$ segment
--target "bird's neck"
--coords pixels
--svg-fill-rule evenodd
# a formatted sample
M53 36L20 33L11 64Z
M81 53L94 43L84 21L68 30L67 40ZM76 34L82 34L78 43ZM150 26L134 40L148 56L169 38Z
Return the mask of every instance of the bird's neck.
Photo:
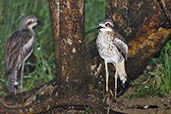
M34 32L33 27L20 26L19 29L20 31L25 30L31 31L34 35Z
M28 30L30 30L34 35L34 31L32 27L29 28L28 26Z
M105 34L109 34L107 35L114 34L116 33L114 31L101 31L98 33Z

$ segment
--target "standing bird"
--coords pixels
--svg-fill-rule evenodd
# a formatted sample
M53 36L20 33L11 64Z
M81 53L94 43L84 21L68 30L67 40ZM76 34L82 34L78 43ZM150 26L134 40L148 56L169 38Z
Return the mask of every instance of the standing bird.
M118 75L123 84L127 81L127 75L125 69L125 60L127 60L128 47L124 40L122 36L114 30L114 25L112 20L110 19L106 19L102 21L97 28L99 31L98 36L96 41L97 47L99 54L104 60L105 64L106 76L106 92L108 92L108 80L109 76L107 63L112 63L115 67L116 71L115 72L115 99L117 96L117 79Z
M15 93L16 95L16 90L19 83L18 80L19 75L21 78L21 91L22 93L23 85L23 80L24 64L25 62L32 53L33 51L35 35L34 34L33 27L34 27L38 24L37 19L35 16L29 15L30 16L25 16L21 21L18 29L13 32L6 42L5 47L5 75L8 76L8 88L10 93Z

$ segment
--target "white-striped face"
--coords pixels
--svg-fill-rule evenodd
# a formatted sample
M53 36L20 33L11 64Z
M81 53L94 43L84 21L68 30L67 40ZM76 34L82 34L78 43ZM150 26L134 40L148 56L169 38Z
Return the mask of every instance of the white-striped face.
M33 18L28 19L26 22L26 24L29 29L33 29L33 27L35 27L38 23L37 24L37 19L33 17Z
M97 29L98 29L103 32L109 31L113 31L113 27L114 27L112 20L108 19L107 19L105 20L104 20L101 22L100 23Z
M26 16L21 20L19 28L20 30L28 28L28 29L33 30L33 26L34 28L38 23L38 21L36 17L31 15L27 15L29 16Z

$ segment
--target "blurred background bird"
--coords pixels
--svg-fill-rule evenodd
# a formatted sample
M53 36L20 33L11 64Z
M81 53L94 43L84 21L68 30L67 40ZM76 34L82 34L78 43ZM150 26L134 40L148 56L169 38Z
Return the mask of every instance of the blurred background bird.
M104 59L106 74L106 93L108 93L108 80L109 76L107 63L112 63L115 67L116 71L115 72L115 100L117 96L117 79L118 75L123 84L127 81L127 75L125 69L125 60L127 60L128 47L125 41L121 35L115 31L113 21L110 19L106 19L102 21L97 28L99 31L98 36L96 42L98 51L100 56Z
M23 18L20 23L19 28L14 31L10 36L6 42L5 47L5 75L8 76L8 88L10 93L12 93L16 94L16 90L18 86L19 82L18 81L19 76L21 76L21 93L23 90L23 80L24 64L25 62L32 53L33 52L35 35L34 34L33 27L35 27L38 23L37 19L35 16L29 15Z

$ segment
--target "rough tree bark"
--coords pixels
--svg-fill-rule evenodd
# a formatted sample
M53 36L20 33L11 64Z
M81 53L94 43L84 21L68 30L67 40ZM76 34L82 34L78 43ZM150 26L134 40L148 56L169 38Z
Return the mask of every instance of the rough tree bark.
M86 83L86 79L87 74L83 69L84 65L84 61L82 57L80 56L82 51L82 47L84 46L83 36L84 32L84 0L77 1L65 0L61 0L58 4L56 1L52 2L53 0L50 1L50 5L52 17L53 30L55 47L56 62L57 68L56 66L57 74L57 79L61 84L60 91L59 89L59 94L63 95L62 90L66 94L70 95L72 94L76 94L81 91L84 90Z
M50 7L52 20L53 24L53 29L55 50L56 60L57 68L56 66L57 73L55 79L34 90L13 96L6 96L4 99L0 98L0 113L35 113L46 112L47 108L51 108L59 106L70 105L85 105L94 107L96 105L101 101L100 97L102 93L103 88L105 84L103 79L105 73L104 68L104 64L102 60L98 55L96 48L95 42L93 41L89 44L87 48L83 48L84 43L83 39L84 23L84 0L75 1L73 0L49 0ZM125 38L128 42L129 46L129 51L127 64L126 68L130 79L135 78L141 72L152 56L156 54L162 47L165 42L171 37L170 20L170 7L167 6L171 5L170 0L143 0L139 1L133 0L107 0L107 8L106 13L108 18L112 18L113 19L118 30ZM113 65L110 69L110 74L114 76Z

